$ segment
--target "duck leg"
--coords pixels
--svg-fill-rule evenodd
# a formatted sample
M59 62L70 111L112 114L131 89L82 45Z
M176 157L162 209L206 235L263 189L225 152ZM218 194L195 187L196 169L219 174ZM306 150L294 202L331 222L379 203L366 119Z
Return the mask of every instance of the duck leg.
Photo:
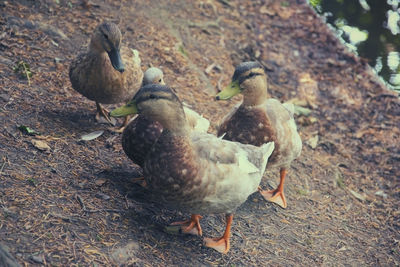
M109 112L105 109L96 101L97 112L96 117L95 116L97 122L102 123L110 123L111 125L115 125L116 121L114 118L110 118L108 114Z
M280 173L280 182L278 186L275 190L267 191L269 190L262 190L259 186L259 191L264 198L266 200L277 204L283 208L287 207L286 199L283 192L284 188L284 182L287 171L285 168L281 168Z
M181 231L184 233L189 234L202 236L202 229L199 220L202 219L202 216L197 214L192 214L190 220L188 220L180 222L175 222L170 225L181 225Z
M123 132L125 128L128 124L130 120L131 116L126 116L124 119L124 121L121 127L117 128L112 128L111 130L114 132L121 133Z
M139 185L145 188L147 187L147 183L144 177L140 177L132 179L132 182L139 183Z
M230 247L230 232L231 226L233 219L233 214L227 214L226 217L226 228L224 233L222 237L218 238L204 238L205 246L212 248L216 250L221 253L225 254L229 251Z

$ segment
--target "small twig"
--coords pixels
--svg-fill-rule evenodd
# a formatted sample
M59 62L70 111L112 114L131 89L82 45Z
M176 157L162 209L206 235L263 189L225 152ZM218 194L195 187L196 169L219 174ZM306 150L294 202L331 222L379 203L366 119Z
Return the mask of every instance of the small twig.
M117 213L122 212L122 210L114 209L94 209L92 210L84 209L84 211L89 213L104 212L102 211L107 212L113 212Z
M74 241L72 245L74 257L76 260L76 254L75 245L76 241Z
M28 82L29 87L31 84L29 75L28 70L26 67L27 66L23 63L22 65L24 70L25 75L28 81Z
M229 7L232 7L232 4L230 3L228 2L230 1L224 0L218 0L219 2Z
M51 215L53 217L61 219L67 222L77 221L79 219L75 219L71 217L67 217L60 214L54 213L49 213L49 215Z
M395 98L396 98L400 97L393 94L382 93L382 94L375 95L370 98L373 99L378 99L382 97Z
M126 194L124 197L124 198L126 206L126 209L129 209L129 204L128 199Z
M114 209L87 209L85 205L81 196L77 194L75 196L78 201L79 202L81 206L83 211L90 213L103 212L114 212L118 213L123 211L124 210Z
M76 194L75 196L76 198L80 204L83 210L86 211L86 207L83 201L83 200L80 195Z
M0 175L1 175L5 166L5 165L7 162L6 158L5 158L3 163L1 167L0 168Z
M223 91L222 90L221 82L222 84L223 77L220 77L217 83L217 89L218 91L217 92Z

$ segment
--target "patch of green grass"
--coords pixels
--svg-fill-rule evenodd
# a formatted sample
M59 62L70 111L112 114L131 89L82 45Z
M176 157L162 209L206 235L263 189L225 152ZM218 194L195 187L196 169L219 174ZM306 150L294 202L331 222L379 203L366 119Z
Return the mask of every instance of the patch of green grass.
M178 51L184 55L184 56L188 57L188 54L183 45L179 45L178 50Z
M100 242L103 238L100 234L96 234L96 241Z
M13 68L13 71L23 78L27 79L30 86L31 82L30 84L30 78L31 78L33 74L30 68L29 64L23 61L19 61Z
M344 189L346 186L344 182L343 175L339 174L338 174L336 179L336 183L338 187Z
M36 186L38 183L36 179L32 178L28 178L27 181L28 183L34 186Z
M309 0L310 5L314 8L317 8L315 7L320 6L321 2L321 0Z
M287 7L291 4L290 3L286 1L282 1L284 2L281 2L281 6L286 7Z
M20 125L16 127L22 132L29 135L39 135L41 134L32 129L27 126L23 125Z
M296 192L300 195L305 196L309 194L309 191L305 189L301 188L296 188Z

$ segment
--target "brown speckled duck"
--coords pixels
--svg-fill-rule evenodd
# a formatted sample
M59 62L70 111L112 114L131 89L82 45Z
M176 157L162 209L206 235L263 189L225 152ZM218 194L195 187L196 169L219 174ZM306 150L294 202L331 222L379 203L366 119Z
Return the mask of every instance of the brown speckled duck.
M126 126L122 135L122 147L127 156L136 164L140 166L143 166L144 159L152 146L161 134L162 130L161 124L156 121L151 121L144 116L139 115ZM184 106L184 111L190 127L197 131L203 132L207 132L210 122L206 119L196 112ZM143 79L143 85L152 84L158 84L165 85L163 73L159 68L151 67L145 71Z
M140 61L137 51L129 49L121 46L122 35L117 25L110 22L104 22L97 26L92 35L89 47L86 52L80 54L71 62L69 73L70 79L73 89L80 93L89 99L96 102L97 110L96 120L102 121L102 117L111 122L107 112L100 104L111 104L125 102L129 101L141 86L143 77L143 73L140 66ZM129 118L125 118L124 127L127 123Z
M219 238L205 238L205 245L224 253L229 250L230 229L235 209L245 201L249 195L256 191L274 146L273 142L257 147L224 140L213 135L192 130L185 116L182 104L172 90L166 86L150 84L141 88L131 101L126 105L111 112L111 116L124 116L138 113L162 125L163 131L144 160L144 174L148 187L160 200L167 207L193 213L190 221L181 223L187 227L198 229L201 235L201 228L199 222L200 214L225 213L227 220L226 230L223 236Z
M274 190L270 191L258 189L265 199L286 208L287 205L283 190L285 177L288 169L292 161L300 155L302 147L302 142L297 130L293 116L294 110L292 104L282 104L276 99L269 98L267 90L267 77L262 66L257 62L244 62L237 66L229 86L215 96L217 100L223 100L228 99L240 93L243 94L243 102L237 106L223 119L218 131L218 136L224 135L224 139L252 145L259 146L271 141L275 141L275 149L269 161L268 168L275 166L280 168L280 181L279 186Z

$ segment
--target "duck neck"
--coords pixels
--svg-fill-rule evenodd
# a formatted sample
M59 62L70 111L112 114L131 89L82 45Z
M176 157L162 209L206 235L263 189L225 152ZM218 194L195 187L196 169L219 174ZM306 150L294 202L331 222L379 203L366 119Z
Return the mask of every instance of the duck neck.
M169 120L166 122L161 122L161 125L162 123L164 129L168 130L171 134L171 135L178 136L188 136L190 132L190 128L187 122L186 118L184 114L181 114L184 116L176 120Z
M243 91L243 105L246 106L258 106L264 103L269 97L267 89L267 82L265 77L260 78L255 81L251 83L246 85L246 87Z
M172 135L181 136L188 136L190 132L190 128L187 121L185 114L182 108L173 108L175 109L170 109L165 111L165 113L160 117L154 119L159 122L163 127L163 129L165 129L169 131Z

